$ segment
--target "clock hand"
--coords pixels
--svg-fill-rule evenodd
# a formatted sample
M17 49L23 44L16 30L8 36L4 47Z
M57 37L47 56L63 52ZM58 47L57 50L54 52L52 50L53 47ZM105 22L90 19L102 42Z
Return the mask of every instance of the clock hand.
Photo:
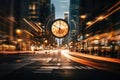
M60 27L61 25L61 21L59 21Z
M60 27L59 25L59 29L60 31Z

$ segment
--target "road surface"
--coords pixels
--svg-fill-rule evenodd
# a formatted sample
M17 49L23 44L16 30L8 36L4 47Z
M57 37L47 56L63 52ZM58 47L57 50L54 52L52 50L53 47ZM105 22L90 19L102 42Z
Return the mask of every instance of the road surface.
M120 80L120 76L119 72L120 70L119 66L120 66L119 62L115 62L105 61L102 57L102 60L99 59L99 60L92 57L93 58L87 58L90 56L85 57L85 54L83 57L80 52L81 55L76 55L75 52L70 52L66 50L53 50L51 51L45 52L44 50L41 54L41 52L37 52L36 54L28 54L10 55L2 55L1 57L0 68L1 66L0 73L0 80ZM3 73L7 73L5 74L3 76Z

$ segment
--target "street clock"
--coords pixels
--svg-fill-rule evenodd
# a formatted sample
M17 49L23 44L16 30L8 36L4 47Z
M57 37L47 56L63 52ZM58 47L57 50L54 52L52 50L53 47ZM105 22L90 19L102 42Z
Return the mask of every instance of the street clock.
M70 27L69 26L68 22L62 19L58 19L54 21L53 22L51 26L51 31L54 36L58 38L62 38L66 36L69 32Z

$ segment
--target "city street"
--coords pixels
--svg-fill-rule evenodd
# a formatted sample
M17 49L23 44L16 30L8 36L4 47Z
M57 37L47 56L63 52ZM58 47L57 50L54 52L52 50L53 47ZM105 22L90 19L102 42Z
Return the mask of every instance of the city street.
M0 80L120 80L120 0L0 0Z
M119 73L120 67L120 60L118 59L109 58L94 56L81 53L73 52L69 52L69 50L64 50L60 49L62 50L49 50L37 51L33 53L28 54L24 54L2 55L1 53L0 58L0 80L119 80L120 78L120 71Z

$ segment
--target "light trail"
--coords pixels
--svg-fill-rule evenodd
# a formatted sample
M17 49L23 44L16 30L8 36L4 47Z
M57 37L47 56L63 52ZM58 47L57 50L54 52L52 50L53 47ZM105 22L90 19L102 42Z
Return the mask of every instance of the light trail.
M86 59L80 59L81 58L75 57L70 54L73 54L75 55L78 56L79 55L73 52L66 52L66 51L61 51L64 56L74 61L84 65L83 64L100 70L105 70L105 71L112 72L112 73L120 74L120 72L119 72L119 66L110 65L102 62L100 62L98 61L98 62L95 61L96 62L89 60L86 58ZM89 58L93 58L93 57L89 57ZM100 59L101 61L103 58ZM110 60L112 60L111 58ZM95 56L94 56L95 59ZM96 58L97 59L97 57ZM80 54L80 53L79 54ZM99 58L98 59L99 59ZM108 59L108 58L107 58ZM119 59L118 60L119 60Z
M104 15L102 19L101 20L97 19L93 21L90 25L87 26L87 28L92 26L94 24L98 22L99 21L101 21L105 19L114 13L120 10L120 6L117 5L119 5L120 3L120 1L117 3L109 9L108 10L107 12L110 11L112 12L109 12L108 14ZM116 9L115 9L112 11L111 11L111 10L115 7L118 6Z
M109 9L106 11L109 12L119 5L120 5L120 1L118 2Z
M118 63L120 64L120 59L110 58L97 56L84 54L79 53L75 52L70 52L71 55L80 56L88 58L94 59L98 60L111 62Z
M24 18L22 19L29 25L36 31L38 32L38 29L37 29L28 21Z
M76 62L89 66L93 67L97 69L103 70L107 70L109 69L105 67L104 68L102 64L101 66L101 64L90 61L85 60L77 58L78 57L74 57L72 56L64 50L62 50L61 53L62 54L66 57Z

